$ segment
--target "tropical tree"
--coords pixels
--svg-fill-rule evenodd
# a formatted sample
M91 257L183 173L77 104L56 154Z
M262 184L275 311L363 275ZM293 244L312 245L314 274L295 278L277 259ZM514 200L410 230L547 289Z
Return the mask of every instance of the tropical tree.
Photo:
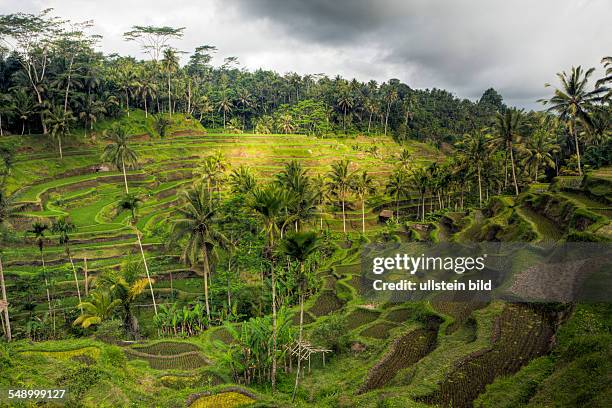
M138 162L138 154L130 147L127 133L123 127L116 125L107 130L105 133L106 138L111 142L105 146L102 156L102 160L114 164L118 170L123 172L126 195L129 194L129 190L127 180L126 168L135 168Z
M555 161L553 156L560 148L549 136L546 132L540 131L536 131L526 142L523 147L523 151L526 157L525 157L523 162L526 168L530 169L533 168L535 173L533 181L538 182L539 169L544 166L555 168Z
M173 112L172 101L171 82L172 74L178 71L179 67L179 62L177 52L173 48L167 47L163 52L162 66L167 76L168 107L168 112L170 116Z
M426 169L422 167L417 167L419 168L414 169L410 177L409 181L411 185L419 194L422 205L421 214L421 221L424 222L425 212L425 195L429 187L429 177L428 173Z
M120 298L113 299L110 291L108 290L101 289L91 292L91 300L82 302L78 305L84 312L73 322L73 325L87 328L93 325L97 325L112 317L117 307L121 305L122 301Z
M47 224L35 221L37 222L33 222L30 228L25 234L32 234L34 237L37 246L39 250L43 272L43 276L45 281L45 286L48 304L49 312L51 314L53 314L50 292L49 287L49 281L45 263L44 252L44 247L46 238L45 233L49 230L49 226ZM55 332L55 326L54 329Z
M133 194L127 194L121 198L118 204L119 210L126 210L130 212L132 223L134 224L136 220L136 212L138 208L142 201L139 197Z
M250 168L244 165L242 165L232 171L229 177L229 182L231 190L235 193L246 194L254 190L257 186L257 182L255 176Z
M355 193L359 198L361 202L362 212L362 233L365 234L365 201L367 196L375 193L376 191L374 181L370 175L364 170L352 179L352 188Z
M76 120L71 111L67 111L60 107L55 107L50 110L46 116L46 123L50 130L51 137L57 141L60 157L62 160L63 158L62 139L70 135L70 130L71 126Z
M396 206L395 217L396 215L396 222L399 222L399 202L401 197L406 195L407 183L408 179L408 175L406 171L403 167L399 167L393 171L386 185L386 192L395 198Z
M232 111L234 106L230 98L226 92L223 92L220 99L217 104L218 113L219 112L223 112L223 124L224 130L226 127L226 116Z
M111 294L112 298L119 300L122 310L124 326L127 333L134 338L138 338L139 328L137 319L132 310L134 303L137 299L145 290L150 281L148 278L138 278L142 271L142 264L127 258L122 264L120 270L108 270L102 273L96 280L96 284L99 290L108 290Z
M340 160L331 164L331 171L326 175L329 179L329 189L334 192L337 198L340 199L342 208L343 228L343 232L346 233L346 226L345 205L348 194L350 190L353 174L350 170L350 162L347 160Z
M512 109L506 109L504 113L497 113L494 129L496 133L496 137L491 142L504 150L506 155L505 163L507 163L509 157L512 172L513 182L515 189L515 194L518 195L519 191L516 176L514 153L516 145L520 143L522 137L521 135L524 123L524 116L522 110ZM505 170L506 178L507 181L507 170Z
M285 204L281 190L276 185L272 184L264 187L259 187L252 191L250 206L260 218L263 225L263 229L266 239L266 252L269 256L275 244L277 236L280 235L280 231L279 224Z
M297 262L299 264L298 277L299 302L300 306L299 330L298 339L298 347L301 347L303 339L303 328L304 302L307 280L305 269L305 263L318 248L319 238L315 232L302 232L289 235L280 243L280 252ZM294 401L297 390L301 368L301 358L298 357L296 378L292 398ZM302 356L300 351L297 356Z
M76 231L76 226L63 217L52 223L51 230L53 233L58 235L58 240L60 245L64 246L65 252L69 259L70 263L72 267L78 298L80 304L82 302L78 280L76 269L71 254L69 244L69 234ZM84 311L81 307L81 313Z
M460 152L464 155L469 162L471 166L475 167L477 175L479 194L479 206L482 206L483 197L482 190L482 169L486 162L489 152L488 145L489 141L484 133L481 131L468 134L465 134L463 140L457 143L456 146Z
M9 222L9 218L13 215L14 209L12 197L7 196L0 183L0 243L2 243L3 238L3 229L7 227ZM2 252L0 248L0 292L2 296L3 307L1 311L4 315L5 334L8 341L12 341L12 335L9 315L8 306L8 299L6 290L2 260Z
M597 102L602 100L602 94L608 90L599 82L592 91L588 89L588 85L589 79L596 69L593 68L583 71L582 66L572 67L570 74L564 71L557 74L561 87L555 88L554 95L549 99L543 99L539 101L545 105L549 105L547 110L559 114L560 118L565 121L569 134L573 135L578 165L578 169L579 175L582 175L580 152L577 125L581 122L588 125L590 121L588 114L590 107ZM550 83L544 86L551 87Z
M209 287L209 277L211 270L212 253L219 242L226 239L218 228L216 210L209 198L209 194L202 184L197 184L182 193L182 204L177 210L179 216L172 225L172 237L174 242L179 242L184 240L182 256L183 260L194 266L199 258L202 263L206 312L207 316L210 322Z

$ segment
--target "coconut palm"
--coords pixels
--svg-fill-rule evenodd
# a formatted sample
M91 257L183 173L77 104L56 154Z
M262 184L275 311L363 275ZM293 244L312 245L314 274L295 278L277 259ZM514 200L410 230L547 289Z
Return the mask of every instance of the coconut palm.
M353 174L350 170L350 162L347 160L339 160L331 164L332 170L328 172L329 184L328 184L331 191L333 191L337 198L340 199L342 208L343 228L343 232L346 233L346 225L345 206L347 197L350 190Z
M286 164L283 170L276 175L276 183L288 192L287 209L295 225L296 232L299 231L301 225L315 215L316 207L316 193L312 187L311 180L306 169L297 160L293 160Z
M142 201L139 197L133 194L127 194L121 198L118 204L118 208L121 210L126 210L130 212L131 219L133 225L136 220L136 212Z
M343 112L343 129L346 133L346 120L347 112L348 110L353 108L354 102L350 95L350 94L347 89L346 91L342 93L338 99L337 104L338 102L338 106Z
M218 112L223 112L223 124L224 130L226 127L226 115L232 112L234 106L230 98L227 94L228 93L224 92L221 97L218 103L217 104L217 108Z
M511 166L514 188L515 186L515 195L519 194L518 184L516 179L516 175L514 155L514 151L516 147L520 142L522 137L521 135L523 128L524 117L523 110L511 109L506 109L504 113L497 113L494 129L496 133L496 137L491 142L505 151L506 157L505 162L507 163L509 157ZM507 180L507 169L505 172Z
M281 115L280 115L277 120L277 126L280 130L282 132L286 134L292 133L295 129L293 118L289 113L285 113Z
M172 74L179 70L179 61L178 56L176 50L168 47L164 50L163 57L162 61L161 61L163 69L167 76L168 107L168 112L170 116L173 111L172 105L171 92L171 82Z
M582 175L580 152L577 126L579 122L589 125L590 119L587 113L591 105L601 100L603 93L607 91L600 82L592 91L587 88L590 76L594 73L595 69L593 68L583 71L582 66L572 67L570 74L564 71L557 74L561 84L561 88L555 88L554 95L549 99L543 99L539 101L545 105L549 105L547 110L559 114L560 118L565 121L568 131L573 136L576 152L579 175ZM551 87L550 83L544 86Z
M409 182L414 189L418 191L422 205L421 212L421 221L424 222L425 212L425 195L429 187L429 176L427 170L422 167L414 169L410 177Z
M467 158L470 164L476 168L479 192L479 206L482 206L483 197L482 190L482 171L486 161L489 151L487 146L488 142L486 135L482 132L473 132L475 133L465 134L463 138L456 146L461 153Z
M364 170L355 177L353 179L351 188L359 198L361 202L362 212L362 233L365 234L365 203L366 197L376 192L376 189L373 178Z
M49 225L39 222L33 222L30 228L26 233L33 235L37 246L39 250L45 283L46 293L48 304L50 314L53 314L51 303L51 299L49 287L49 281L46 269L44 254L45 234L49 229ZM55 332L55 326L54 329Z
M63 217L52 223L51 230L53 233L58 235L59 244L64 246L67 257L68 256L70 263L72 267L78 298L80 304L82 302L78 280L76 269L73 260L71 256L69 244L69 234L76 231L76 226ZM81 307L81 313L84 311Z
M412 156L409 150L407 149L403 149L398 156L398 164L405 169L408 170L412 161L413 161Z
M266 239L266 252L269 257L270 253L275 244L277 238L280 234L279 224L282 216L282 212L285 207L285 202L281 191L276 185L272 184L264 187L257 188L253 190L251 199L250 206L260 218L263 225L263 229Z
M47 112L46 119L46 124L49 128L51 137L57 141L60 157L60 159L63 159L62 139L70 135L70 129L72 125L76 120L71 111L65 111L62 107L56 106Z
M257 186L257 182L255 176L250 168L242 164L241 166L233 170L229 177L229 182L231 191L235 193L246 194L254 190Z
M2 230L8 226L9 218L13 215L14 211L13 199L10 197L0 188L0 244L3 240ZM4 308L1 310L4 315L5 332L8 341L12 341L12 336L10 322L8 307L8 299L6 291L2 261L2 252L0 248L0 292L2 295L1 301L4 302Z
M136 317L133 313L132 307L137 298L143 293L149 283L149 279L145 278L138 278L142 271L142 265L138 262L128 259L122 263L120 270L109 270L102 273L96 280L96 284L99 290L106 290L110 292L113 299L119 300L122 310L124 326L128 334L134 338L138 338L138 321Z
M113 299L110 291L101 289L91 292L91 300L83 302L81 302L78 306L85 311L73 322L73 325L87 328L93 325L97 325L110 318L111 318L117 307L121 305L121 299Z
M305 263L318 248L318 237L316 233L312 232L301 232L292 234L286 237L280 244L280 252L299 263L298 278L299 301L300 307L299 329L298 340L298 347L301 347L303 336L304 297L306 288L307 278L305 271ZM298 385L301 367L301 358L298 357L296 378L292 398L294 401ZM301 356L300 352L297 356Z
M523 150L526 156L523 162L526 168L533 168L535 172L534 181L538 182L539 169L542 165L555 168L554 153L558 152L560 148L548 135L547 133L541 131L539 132L536 131L525 144Z
M135 168L138 162L138 154L130 147L127 133L123 127L116 125L105 131L105 137L111 142L106 145L102 155L102 160L113 163L118 170L123 172L126 195L129 194L129 190L127 181L126 168Z
M177 210L179 218L175 220L172 226L172 238L174 242L185 240L182 255L182 259L192 265L196 264L199 258L202 264L204 279L204 288L206 313L210 322L209 287L209 277L211 270L212 253L219 241L226 239L218 228L216 211L210 200L208 193L202 184L196 184L195 186L183 192L181 198L182 204Z
M401 197L406 195L407 183L408 179L408 175L406 171L403 167L401 167L394 170L389 179L386 185L386 192L395 198L396 206L395 217L396 215L396 222L400 221L399 220L399 202Z

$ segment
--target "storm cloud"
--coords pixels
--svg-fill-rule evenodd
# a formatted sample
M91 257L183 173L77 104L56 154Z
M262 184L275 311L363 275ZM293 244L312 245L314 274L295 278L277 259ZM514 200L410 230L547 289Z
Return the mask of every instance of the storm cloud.
M462 97L477 99L488 86L498 89L509 103L529 108L539 107L535 101L549 92L543 86L545 82L554 81L556 72L569 69L573 65L598 66L601 57L612 54L612 26L608 21L612 11L610 0L516 0L512 1L474 0L231 0L177 0L170 3L160 0L109 0L102 2L67 0L4 0L0 5L0 13L21 11L34 12L53 6L57 14L75 20L94 19L98 33L104 36L101 46L105 52L119 52L142 56L136 45L123 42L121 34L135 24L186 26L186 34L177 47L190 53L197 45L210 44L219 47L218 64L224 56L236 56L247 69L265 68L285 72L338 74L348 78L383 81L395 77L415 88L444 88Z

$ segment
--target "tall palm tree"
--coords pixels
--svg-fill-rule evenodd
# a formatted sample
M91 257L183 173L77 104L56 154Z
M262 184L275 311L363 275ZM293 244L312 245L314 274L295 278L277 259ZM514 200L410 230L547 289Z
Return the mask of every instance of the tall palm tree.
M518 184L517 184L515 167L514 152L516 145L520 143L524 119L523 111L515 109L506 109L504 113L497 113L494 129L496 133L496 137L491 142L501 147L506 152L506 164L508 160L508 154L510 159L514 188L515 186L515 195L519 194ZM507 170L506 172L506 179L507 177Z
M0 244L3 238L2 232L3 233L2 229L8 225L9 219L13 215L14 209L12 197L9 197L0 187ZM4 315L5 331L8 342L12 340L12 336L10 322L8 307L8 299L6 291L2 261L2 252L0 248L0 292L2 296L1 301L4 301L4 307L1 311Z
M295 129L293 118L289 113L284 113L278 117L277 124L278 127L283 133L288 134L294 131Z
M412 161L413 161L412 156L409 150L404 148L400 153L398 156L398 163L403 169L408 170L410 166Z
M346 224L345 207L347 196L350 191L351 182L354 174L349 169L351 163L347 160L339 160L331 164L331 170L327 175L330 180L329 185L330 188L341 201L342 208L343 228L343 232L346 233Z
M374 181L370 175L364 170L355 177L353 179L352 188L359 198L361 202L362 212L362 233L365 234L365 201L367 196L375 193L376 189Z
M138 154L130 147L127 133L123 127L116 125L105 131L105 135L110 141L110 143L106 145L102 155L102 160L110 162L114 164L118 170L123 172L126 195L129 194L129 190L127 181L126 168L135 168L138 162Z
M48 303L49 313L53 315L50 292L49 287L49 281L46 269L44 254L45 234L49 229L49 225L39 222L33 222L30 228L26 233L33 235L37 246L39 250L43 272L43 276L45 281L46 294ZM54 329L55 332L55 326Z
M429 180L429 175L426 169L422 167L417 167L419 168L414 169L410 178L410 183L414 189L418 191L421 201L422 205L421 212L421 221L424 222L425 212L425 195L430 185Z
M539 101L546 105L550 105L547 110L550 112L556 112L565 122L569 132L573 136L578 163L578 169L579 175L582 175L580 152L577 126L579 121L587 124L591 122L587 113L591 105L602 99L601 94L608 90L602 86L602 83L597 84L593 90L588 90L588 84L590 76L594 73L595 69L593 68L583 71L582 66L572 67L570 74L564 71L557 74L561 84L561 88L555 88L554 95L549 99L543 99ZM551 87L550 83L544 86Z
M60 107L56 106L49 111L46 116L46 123L50 130L51 137L57 141L60 157L60 159L63 159L62 139L69 135L70 135L70 129L72 125L76 120L71 111L67 111Z
M305 263L318 248L318 235L314 232L302 232L292 234L286 237L280 244L280 252L299 263L298 278L299 301L300 307L299 332L298 339L298 347L300 347L303 339L303 329L304 301L307 279L305 271ZM298 353L297 371L294 388L292 396L292 401L294 401L298 385L301 367L301 353Z
M175 220L172 226L172 237L174 242L185 240L182 256L183 260L193 265L197 263L199 257L203 268L205 301L207 317L210 321L209 287L209 277L211 270L212 253L219 241L226 239L218 229L216 209L211 203L207 191L202 184L198 184L182 193L182 204L177 210L179 218Z
M234 106L230 98L227 94L226 92L223 92L219 101L217 104L218 112L223 112L223 124L224 130L226 127L226 115L231 112Z
M271 254L272 249L275 245L276 239L280 234L280 230L279 225L283 210L285 207L285 203L283 199L283 195L280 190L276 185L272 184L264 187L256 188L252 193L252 198L249 206L258 214L263 224L263 229L266 239L266 252L268 256Z
M179 61L178 56L176 50L170 48L166 48L163 53L162 66L167 76L167 81L168 103L168 113L171 115L173 111L172 105L171 92L171 82L172 74L179 70Z
M64 218L60 218L52 224L51 231L58 235L59 244L64 246L67 257L68 256L70 263L72 267L78 298L80 304L82 302L78 280L76 269L71 254L69 244L70 239L69 234L76 231L76 226L72 223L68 221ZM81 313L84 311L81 307Z
M403 167L399 167L393 171L386 185L386 192L395 198L396 204L396 209L395 213L396 221L397 223L399 220L399 202L400 198L406 194L407 183L408 175Z
M343 113L343 129L346 133L346 120L347 112L348 110L353 108L354 102L350 95L350 94L347 90L340 95L337 102L339 107L342 109Z
M298 232L302 223L313 217L316 209L316 193L312 187L311 179L307 171L298 160L292 160L286 164L282 171L276 175L276 183L288 192L287 209L294 221L296 233Z
M483 197L482 190L482 170L487 158L489 151L487 147L488 141L486 135L482 132L473 132L475 133L465 134L463 138L456 146L463 155L465 155L471 165L476 167L476 171L477 175L479 192L479 206L482 206Z
M535 172L534 181L538 182L539 169L542 165L555 168L554 153L559 151L560 147L544 132L534 132L534 133L524 146L523 150L526 156L524 160L524 164L528 169L533 168Z

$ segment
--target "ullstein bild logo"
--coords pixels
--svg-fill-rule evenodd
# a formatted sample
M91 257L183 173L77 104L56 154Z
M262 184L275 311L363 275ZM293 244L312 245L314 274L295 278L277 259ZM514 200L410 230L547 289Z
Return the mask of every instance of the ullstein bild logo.
M562 244L532 243L488 243L467 244L445 243L397 243L369 245L363 253L360 286L361 293L372 300L384 302L403 302L412 300L487 301L494 299L502 299L510 301L545 302L606 302L610 301L609 293L612 288L612 247L606 243L566 243Z

